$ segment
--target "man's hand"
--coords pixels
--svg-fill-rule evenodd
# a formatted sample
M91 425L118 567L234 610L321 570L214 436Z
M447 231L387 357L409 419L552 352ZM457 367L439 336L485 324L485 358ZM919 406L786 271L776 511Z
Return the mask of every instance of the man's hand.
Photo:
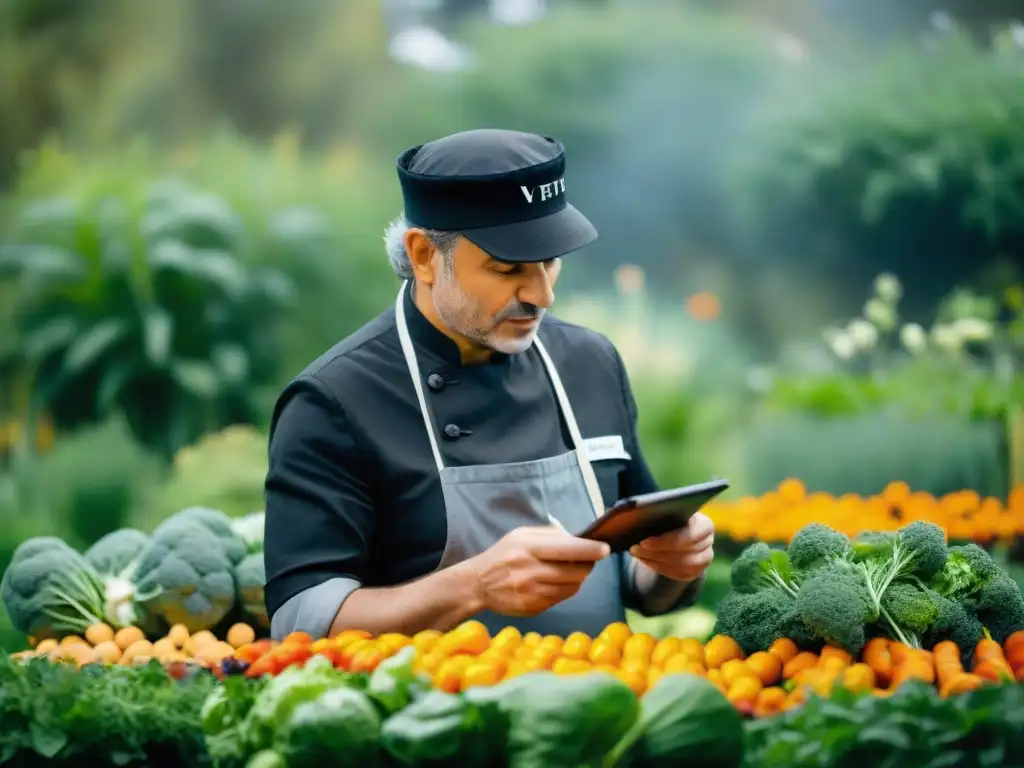
M573 596L593 569L595 563L608 555L610 550L607 544L578 538L556 527L523 527L510 532L488 550L466 562L470 564L479 590L480 599L485 608L502 615L523 617L536 615Z
M663 535L649 538L631 548L630 552L634 558L643 563L657 574L676 581L687 582L695 580L707 569L713 558L714 524L704 513L696 513L688 522L686 527Z

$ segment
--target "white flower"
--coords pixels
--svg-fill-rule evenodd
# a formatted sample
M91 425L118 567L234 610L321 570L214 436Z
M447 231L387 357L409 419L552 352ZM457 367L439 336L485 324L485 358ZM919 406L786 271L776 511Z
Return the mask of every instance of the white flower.
M866 304L863 311L864 315L877 329L885 331L890 331L895 327L896 321L896 316L892 307L881 299L877 298L872 298Z
M927 336L925 331L922 326L916 323L908 323L903 326L900 331L900 339L905 349L912 353L916 353L922 351L927 344Z
M993 327L991 323L980 318L974 317L964 317L954 321L953 326L960 337L964 341L974 342L987 340L993 335Z
M955 326L946 324L937 324L932 329L931 335L934 342L937 346L947 351L957 351L962 345L963 341L958 330Z
M848 334L840 333L828 339L828 343L833 353L842 360L849 360L854 356L858 348L853 340Z
M642 268L638 266L630 264L623 264L616 269L614 275L615 281L620 292L624 294L634 294L643 291L645 280L645 274Z
M878 331L876 327L867 321L860 319L854 319L847 325L846 335L850 338L856 349L863 350L868 350L874 347L878 339Z
M877 297L890 306L898 302L902 295L902 287L897 277L890 273L883 273L878 275L875 281L874 286Z

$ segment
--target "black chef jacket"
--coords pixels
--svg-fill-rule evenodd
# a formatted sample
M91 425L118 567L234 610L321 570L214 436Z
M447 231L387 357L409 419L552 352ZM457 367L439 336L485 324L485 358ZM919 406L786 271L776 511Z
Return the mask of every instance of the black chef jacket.
M402 353L393 307L329 350L294 379L281 394L272 419L266 495L266 605L271 616L293 595L337 577L350 578L367 587L395 586L434 572L446 545L446 516L440 481L411 379ZM556 456L573 447L537 349L514 355L495 354L487 364L461 365L458 347L419 312L408 291L405 298L407 321L424 379L424 390L446 466L521 462ZM620 435L630 459L614 458L592 461L606 507L623 497L658 490L637 440L637 410L621 357L611 342L600 334L549 316L545 316L538 331L560 375L584 439ZM626 607L640 608L624 582Z

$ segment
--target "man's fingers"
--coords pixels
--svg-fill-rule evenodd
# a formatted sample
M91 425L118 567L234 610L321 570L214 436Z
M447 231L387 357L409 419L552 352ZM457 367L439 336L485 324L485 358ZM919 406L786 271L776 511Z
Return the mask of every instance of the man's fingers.
M593 568L593 563L566 563L540 562L532 573L535 582L544 584L557 585L579 584L589 576Z
M547 537L543 540L539 540L529 543L529 551L537 560L568 563L579 562L596 562L610 555L610 548L606 543L587 540L563 533L562 535Z

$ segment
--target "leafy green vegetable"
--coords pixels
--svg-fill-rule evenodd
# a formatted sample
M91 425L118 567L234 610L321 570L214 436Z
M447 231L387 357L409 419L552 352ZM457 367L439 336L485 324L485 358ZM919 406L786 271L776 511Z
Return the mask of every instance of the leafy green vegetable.
M412 766L457 764L466 768L481 768L492 763L504 750L504 733L490 729L484 709L473 701L471 696L450 694L442 691L434 690L423 695L407 707L386 720L381 731L382 743L387 753L403 765Z
M104 667L92 664L79 670L69 664L57 664L41 658L20 664L0 655L0 759L12 765L93 766L206 765L208 760L197 716L205 699L216 687L215 677L204 673L177 682L156 662L144 667Z
M741 761L743 728L742 719L737 710L710 681L693 675L671 674L662 677L642 698L639 720L605 758L604 766L612 767L632 750L634 760L646 768L666 768L687 763L713 768L735 768Z
M366 691L382 710L385 716L390 715L408 706L415 696L429 689L431 681L425 676L421 676L414 671L413 666L416 656L416 648L409 646L379 664L370 677Z
M275 740L276 751L283 756L289 768L318 768L324 765L350 765L362 768L375 768L380 754L380 736L381 722L377 709L365 693L346 687L337 687L326 691L313 700L299 704L288 720L282 723Z
M246 745L253 752L273 747L278 728L290 720L293 713L301 704L314 700L327 691L344 685L349 676L335 669L327 659L317 655L302 667L290 667L268 681L265 687L246 716L244 726Z
M495 694L500 693L500 709L508 719L508 737L505 762L511 768L576 768L601 765L606 755L633 726L639 715L639 702L631 689L614 676L598 672L562 677L549 672L534 672L510 679L495 687Z
M859 696L839 690L829 699L813 697L799 708L771 718L754 720L746 724L743 766L747 768L862 768L867 765L889 768L905 766L1020 766L1024 731L1024 686L986 686L966 694L943 699L933 687L916 681L904 684L889 697Z

